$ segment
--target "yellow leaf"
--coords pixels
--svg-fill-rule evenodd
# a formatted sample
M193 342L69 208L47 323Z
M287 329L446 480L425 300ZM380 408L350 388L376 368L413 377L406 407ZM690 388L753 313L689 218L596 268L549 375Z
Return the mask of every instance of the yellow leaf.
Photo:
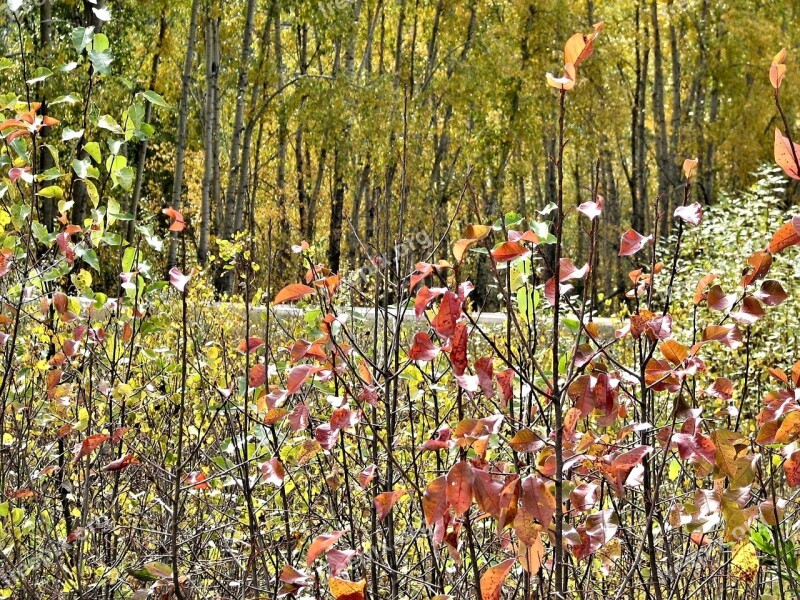
M737 579L744 582L754 582L759 569L759 562L756 547L746 538L740 541L734 546L731 564L731 573Z

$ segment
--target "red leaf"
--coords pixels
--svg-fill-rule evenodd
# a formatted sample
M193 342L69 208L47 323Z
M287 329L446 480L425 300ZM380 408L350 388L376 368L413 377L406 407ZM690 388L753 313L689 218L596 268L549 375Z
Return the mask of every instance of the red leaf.
M408 353L409 359L419 361L428 362L434 360L440 350L440 348L434 345L431 340L429 335L425 332L418 332L414 337L414 341L412 346Z
M206 490L211 488L207 481L207 477L205 473L201 471L194 471L187 475L184 481L194 489L201 490Z
M495 393L493 381L493 361L491 357L482 357L475 362L475 369L481 389L486 397L491 400L494 397Z
M317 372L317 368L307 364L294 366L289 372L287 379L287 391L289 395L296 393L313 373Z
M550 491L543 480L537 476L529 476L522 481L521 494L521 509L520 513L525 517L535 519L546 529L549 527L555 513L556 505L556 499Z
M652 236L643 236L634 230L630 229L622 235L620 246L619 256L630 256L634 255L652 241Z
M501 563L486 570L481 577L480 582L481 595L484 600L500 600L502 587L516 559L510 558Z
M800 451L795 451L786 458L783 467L789 487L797 487L800 483Z
M362 489L366 489L375 477L377 472L377 466L374 464L372 464L367 467L359 474L358 479L359 484Z
M401 489L382 493L375 496L374 503L378 520L381 522L388 516L396 502L407 493L406 490Z
M467 353L468 335L468 331L466 326L462 321L456 325L454 334L452 338L452 348L450 353L451 361L453 365L453 370L456 376L462 376L466 370L468 365Z
M744 324L750 325L754 323L764 316L765 312L759 301L753 295L749 295L744 298L739 310L735 312L731 313L731 317L737 321Z
M698 282L693 300L693 303L696 305L700 304L705 297L704 291L708 286L712 282L718 277L714 274L707 274Z
M334 531L334 533L317 536L312 542L307 553L306 564L309 568L315 560L324 552L333 546L336 542L346 531Z
M413 291L417 284L421 281L430 276L434 269L433 265L428 263L420 262L415 265L415 270L410 279L409 291Z
M462 304L457 295L448 290L445 294L440 304L439 311L432 321L432 325L437 334L445 339L451 338L455 332L456 324L462 317Z
M326 559L333 577L337 576L346 568L350 561L357 553L356 551L351 549L343 550L331 549L326 554Z
M447 291L446 288L428 288L427 286L423 286L416 294L414 305L416 319L419 319L430 304L435 298L443 294Z
M500 389L500 397L505 408L509 400L513 398L514 392L513 393L514 370L510 368L496 374L496 378Z
M273 302L274 305L278 305L284 303L298 300L310 294L314 293L314 289L304 284L290 284L282 289L275 298Z
M184 292L187 284L191 280L191 275L188 276L183 274L177 267L173 267L169 272L169 276L170 282L173 286L181 292Z
M447 475L447 493L446 491L447 502L451 505L458 516L464 514L469 508L472 502L473 492L474 473L471 464L465 461L460 461L451 468Z
M604 206L604 198L602 195L598 195L596 201L588 201L583 203L578 206L577 210L592 220L600 216Z
M299 403L288 417L291 429L296 432L306 428L308 426L309 418L309 412L308 407L303 403Z
M267 377L267 370L266 365L259 363L252 366L249 373L248 384L251 389L265 384Z
M744 288L755 281L764 278L771 268L773 261L772 255L767 251L760 251L753 254L748 260L748 264L751 268L744 274L740 283Z
M596 552L616 535L618 528L618 517L613 509L609 509L589 516L584 524L579 526L577 529L581 542L573 551L576 558L580 560L587 557Z
M113 472L120 471L124 470L133 464L138 464L139 462L134 456L129 454L113 461L104 466L101 470L108 472Z
M762 282L760 290L754 294L755 297L762 301L765 305L773 307L781 304L788 298L788 294L783 288L779 282L775 280L766 280Z

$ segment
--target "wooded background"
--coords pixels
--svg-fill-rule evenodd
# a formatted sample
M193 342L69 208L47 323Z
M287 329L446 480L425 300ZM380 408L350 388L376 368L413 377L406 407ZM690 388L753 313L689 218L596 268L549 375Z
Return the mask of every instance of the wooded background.
M172 0L93 2L44 0L25 30L35 59L44 64L67 63L72 27L81 24L106 32L114 42L110 72L122 76L105 81L91 106L122 104L136 91L153 88L171 104L172 110L147 108L142 119L158 132L148 141L128 144L124 151L136 171L134 188L120 200L127 212L157 214L165 204L185 211L199 265L234 253L228 242L252 225L259 259L271 246L285 266L289 246L306 239L333 271L361 268L394 234L385 224L402 214L406 232L441 235L453 218L468 172L480 215L493 220L507 210L529 215L551 203L557 181L553 161L557 105L555 91L543 84L545 71L561 71L562 31L590 31L593 23L605 20L604 40L579 84L585 91L571 97L565 172L568 203L579 204L598 179L612 225L602 231L601 265L606 296L619 291L623 277L616 260L619 233L626 229L651 230L656 198L661 213L671 216L683 159L700 158L696 198L712 205L720 193L750 186L753 171L769 156L776 119L764 66L781 46L796 46L793 28L800 16L800 2L629 0L611 2L534 0ZM58 74L37 85L47 100L69 93L85 94L91 80L81 70ZM18 53L16 24L9 19L3 36L7 54ZM236 292L232 277L219 276L217 288ZM455 231L471 219L466 208L455 215ZM107 25L91 8L108 9L114 17ZM77 195L74 213L85 214L85 195ZM167 267L176 262L176 244L166 257ZM279 268L276 276L289 280L293 274ZM794 114L791 97L785 98L787 114ZM662 233L668 232L671 219L663 218Z

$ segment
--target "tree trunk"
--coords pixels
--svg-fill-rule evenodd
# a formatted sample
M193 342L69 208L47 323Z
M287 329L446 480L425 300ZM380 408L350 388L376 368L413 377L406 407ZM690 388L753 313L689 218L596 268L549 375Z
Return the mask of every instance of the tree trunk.
M189 90L192 77L192 67L197 35L197 26L200 4L200 0L193 0L190 21L187 45L182 73L178 120L178 131L176 145L176 153L171 205L176 210L181 209L181 198L183 189L183 178L185 162L185 153L190 95ZM177 264L178 234L173 233L170 243L167 265L167 271Z
M139 204L141 199L148 143L147 138L141 142L137 151L137 167L133 193L130 206L128 212L134 217L127 223L126 232L126 241L133 244ZM156 85L160 62L162 49L167 26L167 18L163 13L160 19L157 45L153 56L150 79L148 87L151 91ZM150 124L152 111L152 103L147 102L145 108L144 122Z
M211 187L213 183L213 138L216 125L214 119L214 76L217 66L214 60L214 25L213 20L210 16L206 18L205 29L205 87L204 110L205 119L204 136L204 170L201 195L201 219L199 240L197 250L197 257L200 265L205 266L207 261L210 232L210 215ZM208 8L206 13L210 15Z

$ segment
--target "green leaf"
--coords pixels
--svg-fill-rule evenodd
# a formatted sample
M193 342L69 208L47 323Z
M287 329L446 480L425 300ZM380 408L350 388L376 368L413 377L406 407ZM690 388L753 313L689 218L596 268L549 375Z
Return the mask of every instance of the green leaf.
M9 59L10 58L4 57L0 57L0 71L15 67L14 66L14 62Z
M96 208L99 204L99 194L96 187L93 182L89 180L85 180L84 183L85 184L87 193L91 201L94 208Z
M81 100L77 97L71 94L60 96L54 100L50 102L50 106L63 103L74 104L79 103Z
M68 141L81 138L83 136L84 130L82 129L78 130L74 130L67 127L62 131L62 135L61 137L62 141Z
M62 198L64 194L63 189L59 186L49 186L42 189L38 192L38 195L47 198Z
M94 162L99 164L101 162L102 158L99 144L96 142L89 142L84 145L84 149L89 156L94 160Z
M112 174L117 171L121 170L127 166L127 158L122 155L118 155L114 156L109 156L106 161L106 169Z
M142 96L147 100L152 103L158 106L165 108L170 108L170 105L157 93L151 90L146 91L142 92Z
M25 82L31 85L41 82L45 80L53 74L51 70L44 67L40 67L35 70L32 78Z
M107 114L102 116L101 116L97 123L98 127L108 130L115 134L122 135L124 131L114 118Z
M102 33L97 33L93 38L91 43L93 51L100 53L105 52L109 47L109 41L106 35Z
M92 249L87 249L83 251L81 258L91 267L99 273L100 271L99 261L96 252ZM77 253L80 254L80 252Z
M90 27L86 28L82 27L78 27L72 30L72 42L74 47L79 54L91 43L94 33L94 27Z
M110 52L97 52L91 49L88 54L94 68L99 74L106 75L110 72L110 66L113 61L113 57Z

